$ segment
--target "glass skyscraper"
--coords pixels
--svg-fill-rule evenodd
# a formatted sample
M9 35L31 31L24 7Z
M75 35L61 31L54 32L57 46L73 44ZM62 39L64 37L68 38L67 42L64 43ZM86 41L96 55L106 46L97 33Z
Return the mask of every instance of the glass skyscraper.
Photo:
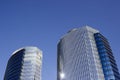
M26 48L22 48L15 51L11 56L8 62L4 78L4 80L41 80L41 75L42 59L42 51L36 47L24 47Z
M78 28L70 30L70 31L61 38L58 44L58 50L57 67L57 80L120 80L120 78L117 66L109 44L107 40L99 31L88 26L83 27L79 28Z

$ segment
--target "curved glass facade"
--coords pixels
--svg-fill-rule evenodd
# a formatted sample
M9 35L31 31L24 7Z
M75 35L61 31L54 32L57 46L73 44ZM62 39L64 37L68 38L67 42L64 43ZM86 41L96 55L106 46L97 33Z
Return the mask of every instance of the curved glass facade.
M102 67L104 72L105 78L105 80L120 80L120 78L118 70L117 65L115 60L111 49L107 40L104 36L99 33L95 33L97 34L94 34L96 42L96 43L100 57L101 63L102 63Z
M21 49L20 49L14 52L10 58L8 62L4 78L4 80L41 80L41 75L42 59L42 51L41 51L36 47L26 47Z

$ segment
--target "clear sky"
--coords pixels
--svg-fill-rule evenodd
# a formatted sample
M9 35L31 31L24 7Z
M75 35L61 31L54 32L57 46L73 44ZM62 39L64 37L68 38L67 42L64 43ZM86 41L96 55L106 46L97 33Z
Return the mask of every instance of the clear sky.
M40 48L43 52L43 61L42 76L42 80L56 80L57 56L57 44L60 38L70 29L87 25L99 30L104 36L106 36L110 43L116 60L120 71L120 43L120 0L0 0L0 80L3 80L3 78L6 66L8 60L11 55L15 50L25 46L36 46Z

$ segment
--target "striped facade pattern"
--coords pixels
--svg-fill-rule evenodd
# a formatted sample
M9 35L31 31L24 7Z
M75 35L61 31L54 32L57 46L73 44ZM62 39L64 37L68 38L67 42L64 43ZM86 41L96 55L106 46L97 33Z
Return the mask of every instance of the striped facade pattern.
M115 60L110 46L108 41L102 34L98 33L94 34L96 42L96 43L100 57L101 63L102 63L102 67L104 72L105 78L105 80L120 80L120 75L118 71L117 65Z

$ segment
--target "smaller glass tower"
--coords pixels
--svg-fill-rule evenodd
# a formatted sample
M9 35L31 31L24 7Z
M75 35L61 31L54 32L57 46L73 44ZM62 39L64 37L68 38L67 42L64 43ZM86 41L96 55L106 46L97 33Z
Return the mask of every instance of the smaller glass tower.
M26 48L22 48L20 49L15 51L10 58L8 62L4 78L4 80L41 80L41 75L42 59L42 51L40 50L36 47L24 47Z

